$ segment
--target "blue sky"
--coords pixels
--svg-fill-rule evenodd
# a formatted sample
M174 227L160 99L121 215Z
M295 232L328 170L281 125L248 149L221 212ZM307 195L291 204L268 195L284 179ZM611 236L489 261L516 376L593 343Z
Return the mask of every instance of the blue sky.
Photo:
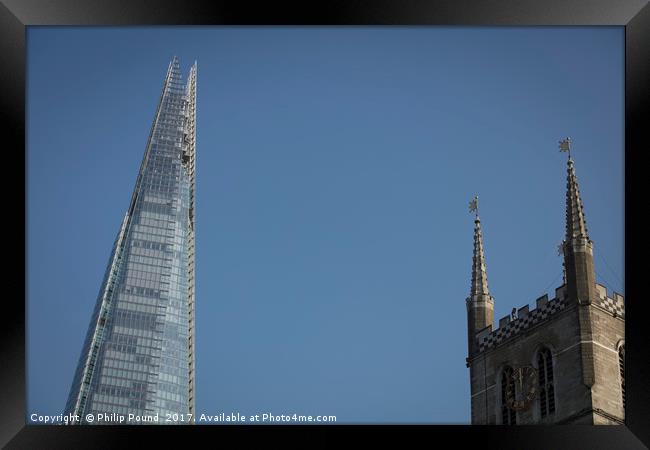
M495 320L561 285L561 265L556 249L564 234L566 156L558 152L557 141L570 135L590 236L593 241L598 281L619 292L623 291L624 126L623 27L456 28L450 27L203 27L73 28L29 27L27 77L27 283L28 413L62 414L80 350L116 233L128 205L168 63L177 54L184 74L198 60L196 317L197 321L197 413L333 414L342 422L383 422L469 423L469 405L465 302L470 286L473 220L467 209L470 198L479 194L490 290L495 298Z

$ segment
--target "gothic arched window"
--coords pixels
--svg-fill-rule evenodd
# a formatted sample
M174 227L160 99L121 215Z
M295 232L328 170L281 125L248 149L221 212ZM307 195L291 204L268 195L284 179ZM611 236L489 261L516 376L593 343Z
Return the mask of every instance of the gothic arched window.
M516 424L516 411L515 411L508 407L507 402L506 395L508 383L512 381L512 376L513 370L510 366L505 366L502 372L501 381L501 410L502 424L508 425L512 425Z
M625 345L624 343L620 345L618 351L619 361L620 383L621 387L622 403L624 409L625 407Z
M552 415L555 411L554 383L553 370L553 364L551 352L548 348L542 348L538 354L537 360L539 387L540 411L541 418L544 418L548 415Z

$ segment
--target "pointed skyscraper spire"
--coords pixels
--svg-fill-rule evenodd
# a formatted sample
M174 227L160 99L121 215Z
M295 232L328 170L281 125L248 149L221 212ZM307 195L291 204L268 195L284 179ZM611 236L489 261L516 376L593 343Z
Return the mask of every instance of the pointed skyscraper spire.
M65 411L75 417L72 423L90 423L85 418L106 414L103 423L118 423L117 417L128 407L128 412L140 417L174 413L194 422L195 373L194 368L195 321L194 224L196 129L196 65L191 69L186 86L182 82L179 61L175 56L169 64L131 199L106 269L73 380ZM116 367L129 370L114 371Z
M494 302L489 292L487 277L482 231L478 208L478 195L470 203L470 212L475 213L474 243L473 250L472 273L472 278L470 294L466 301L468 320L468 347L470 357L476 350L476 334L480 331L493 323L494 306Z

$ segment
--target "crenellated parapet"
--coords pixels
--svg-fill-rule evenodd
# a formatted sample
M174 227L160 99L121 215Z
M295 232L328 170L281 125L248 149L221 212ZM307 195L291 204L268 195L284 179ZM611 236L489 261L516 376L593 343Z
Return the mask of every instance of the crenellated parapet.
M534 309L530 310L529 305L525 305L518 309L514 309L511 314L501 318L498 323L498 328L493 330L491 325L476 333L477 347L479 353L496 347L530 328L548 320L570 306L566 293L566 284L555 290L555 297L549 301L547 294L538 298ZM605 287L596 283L596 290L598 297L593 304L607 311L615 317L625 318L624 297L614 291L610 297Z
M547 294L536 300L536 309L529 310L529 305L523 306L511 314L500 319L498 328L494 330L489 326L477 334L476 337L478 344L478 351L482 352L495 347L525 330L537 324L545 321L552 316L566 308L567 304L565 297L565 288L563 287L556 289L556 297L550 301Z
M612 293L610 297L607 292L606 287L597 283L596 286L596 291L598 295L596 301L592 303L604 309L615 317L618 317L624 320L625 318L625 311L624 296L614 291Z

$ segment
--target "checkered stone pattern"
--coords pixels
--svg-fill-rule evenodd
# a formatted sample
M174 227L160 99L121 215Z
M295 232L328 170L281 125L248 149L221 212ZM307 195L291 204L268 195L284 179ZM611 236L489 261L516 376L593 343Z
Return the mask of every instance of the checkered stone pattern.
M553 299L541 308L534 309L521 319L517 319L500 328L495 330L483 339L479 344L479 352L492 348L517 334L521 331L526 329L545 320L559 311L565 309L567 302L563 299Z
M622 317L620 318L625 319L625 309L624 302L620 301L607 297L603 298L599 298L596 302L599 306L603 308L617 317Z

